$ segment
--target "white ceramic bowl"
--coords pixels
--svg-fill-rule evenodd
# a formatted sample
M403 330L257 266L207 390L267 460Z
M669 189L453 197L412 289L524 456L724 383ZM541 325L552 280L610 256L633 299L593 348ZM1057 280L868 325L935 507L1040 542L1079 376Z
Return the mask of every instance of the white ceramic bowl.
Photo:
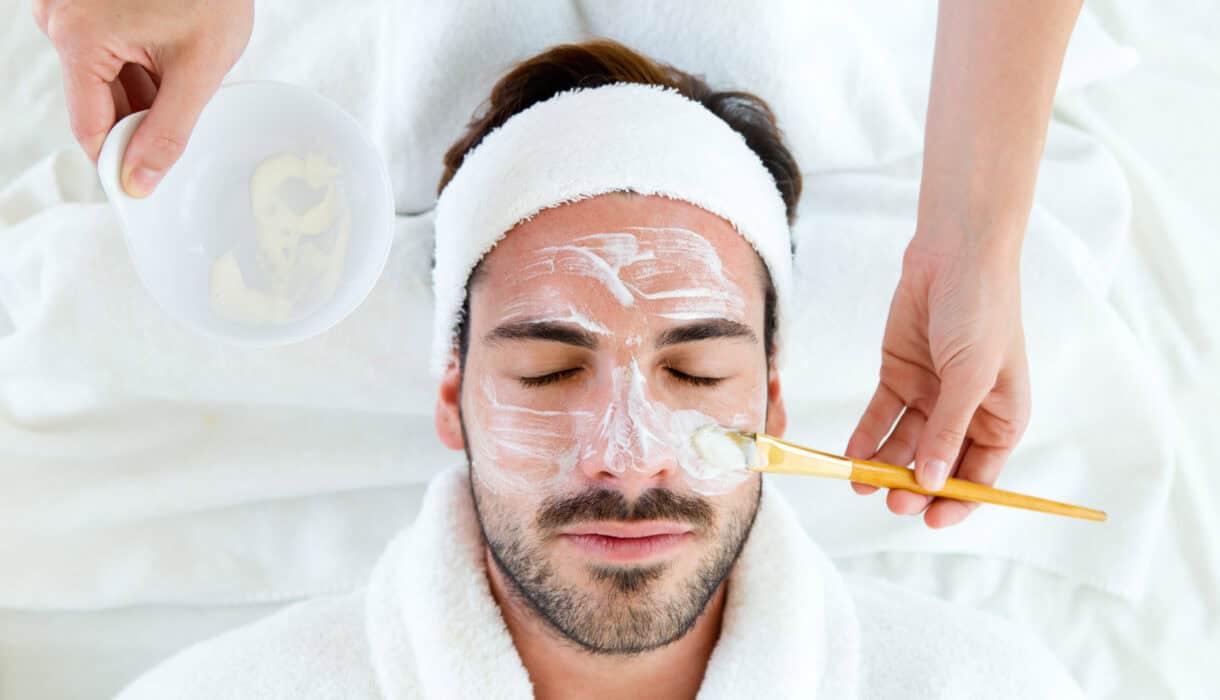
M202 112L184 153L150 197L142 199L128 197L120 183L121 156L145 112L133 113L114 126L100 151L98 170L105 193L118 214L138 276L154 298L167 312L203 333L239 345L260 346L284 344L304 340L331 328L354 310L372 290L387 261L392 240L394 213L392 190L383 160L358 123L335 103L308 90L291 85L259 81L222 86ZM336 171L328 185L312 188L302 179L284 180L278 191L298 214L321 201L327 187L333 187L338 209L350 216L350 231L340 263L336 263L337 282L310 290L306 298L297 296L291 312L271 320L235 315L214 301L213 276L217 260L231 252L244 274L246 286L272 290L275 278L260 258L259 227L252 208L251 177L260 164L282 153L321 158ZM293 238L332 247L338 235L338 218L321 234Z

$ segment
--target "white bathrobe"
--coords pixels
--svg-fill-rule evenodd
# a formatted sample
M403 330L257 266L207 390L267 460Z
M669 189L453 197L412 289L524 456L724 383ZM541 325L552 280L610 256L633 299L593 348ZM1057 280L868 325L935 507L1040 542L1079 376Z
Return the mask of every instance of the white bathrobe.
M221 699L532 698L532 686L488 585L480 531L473 510L466 469L454 469L436 476L430 484L417 521L393 540L375 567L368 586L344 595L298 602L261 621L191 647L141 676L119 696L121 700ZM792 509L777 490L766 486L756 522L730 578L720 637L706 670L699 698L1076 698L1084 695L1054 657L1031 634L999 618L909 591L880 580L841 574L802 529Z

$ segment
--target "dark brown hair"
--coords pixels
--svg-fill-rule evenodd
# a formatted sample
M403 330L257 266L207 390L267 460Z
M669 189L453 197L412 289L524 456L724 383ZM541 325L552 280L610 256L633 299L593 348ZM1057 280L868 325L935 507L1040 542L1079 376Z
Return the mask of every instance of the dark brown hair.
M795 222L802 181L800 171L793 155L785 144L774 114L764 100L747 92L713 90L703 78L653 60L613 40L597 39L579 43L558 45L518 64L496 83L488 98L467 126L465 133L448 149L444 157L445 168L438 187L438 194L443 191L470 152L490 133L516 114L559 93L576 88L590 88L617 83L640 83L674 88L682 95L701 104L743 136L747 144L759 157L774 179L784 202L789 226ZM765 283L765 313L764 344L768 357L774 354L776 292L764 267ZM478 274L477 267L467 284L467 295L457 331L460 359L463 368L468 345L469 284Z

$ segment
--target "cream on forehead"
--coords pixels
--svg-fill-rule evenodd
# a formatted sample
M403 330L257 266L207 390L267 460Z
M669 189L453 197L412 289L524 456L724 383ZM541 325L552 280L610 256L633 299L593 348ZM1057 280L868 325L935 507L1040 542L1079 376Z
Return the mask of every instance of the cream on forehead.
M589 332L604 335L611 335L610 330L581 312L556 289L545 287L537 292L531 291L510 299L503 307L498 323L502 324L516 320L527 320L531 322L564 322L576 325ZM544 313L539 313L539 308L545 308Z
M550 275L578 275L597 281L624 307L634 307L638 302L648 302L651 311L661 317L678 320L714 317L743 318L744 304L740 288L727 274L720 256L711 242L697 232L677 227L625 227L623 231L581 234L563 245L550 245L537 248L516 276L519 284L528 285L540 277ZM527 295L517 301L524 303Z

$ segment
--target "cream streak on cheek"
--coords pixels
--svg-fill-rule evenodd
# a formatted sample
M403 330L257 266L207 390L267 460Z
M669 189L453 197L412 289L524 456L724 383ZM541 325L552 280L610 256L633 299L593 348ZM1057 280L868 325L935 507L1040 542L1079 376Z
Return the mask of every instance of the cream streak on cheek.
M580 458L583 447L578 437L585 433L594 420L594 413L586 411L540 410L502 402L498 399L493 380L489 377L484 380L471 420L472 454L472 469L493 490L519 490L567 476Z

